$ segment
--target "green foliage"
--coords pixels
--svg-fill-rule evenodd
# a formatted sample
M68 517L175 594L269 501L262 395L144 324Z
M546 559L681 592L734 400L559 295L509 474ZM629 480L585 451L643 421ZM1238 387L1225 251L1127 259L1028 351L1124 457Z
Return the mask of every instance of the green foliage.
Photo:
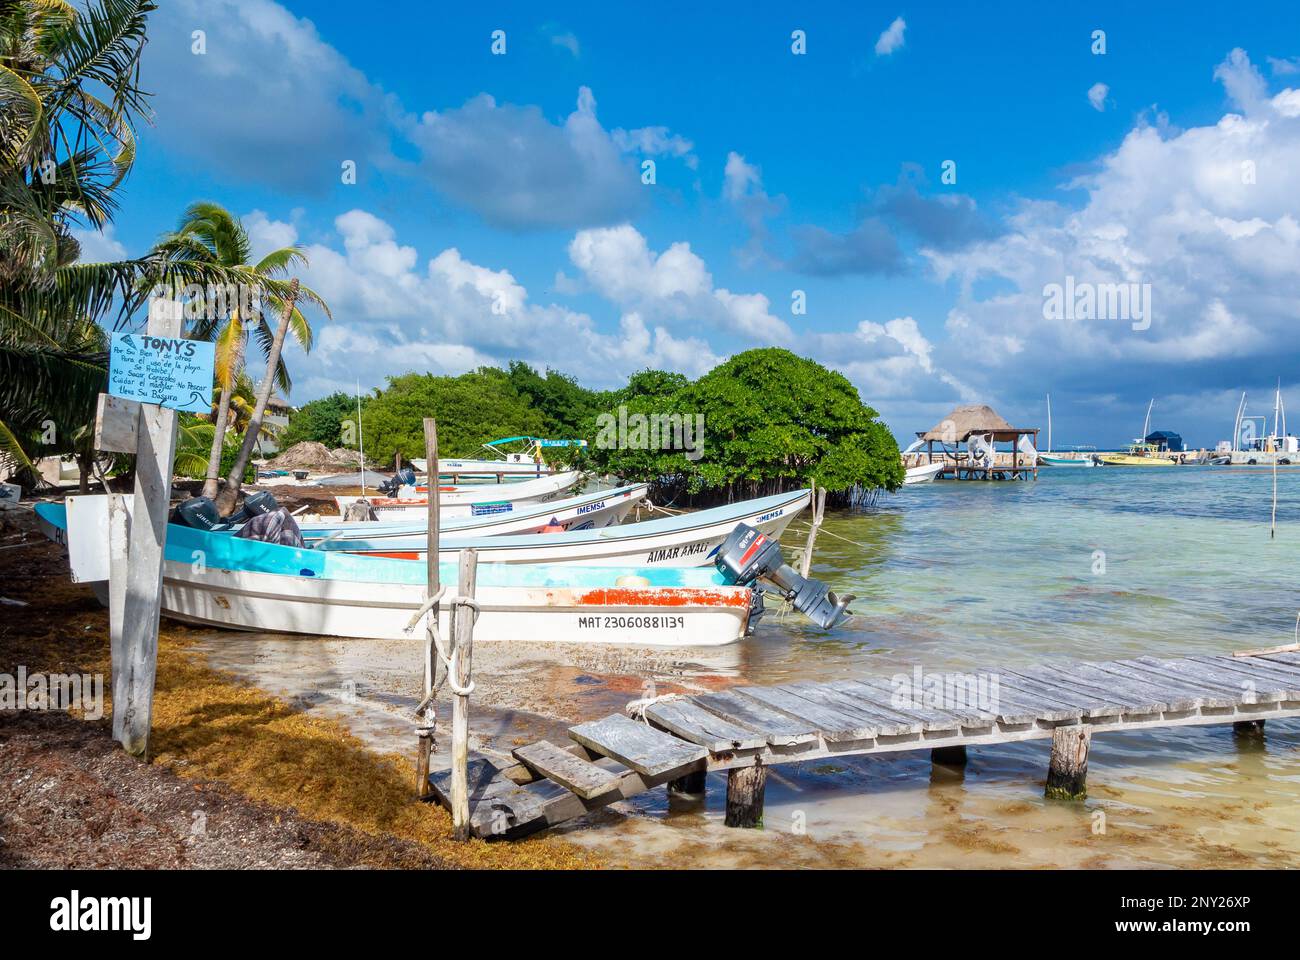
M357 417L357 399L341 391L326 397L311 401L291 413L288 425L277 441L282 450L301 442L312 441L321 443L331 450L343 446L355 448L357 444L355 425ZM352 424L350 430L344 424Z
M512 383L509 375L500 369L486 367L455 377L411 373L389 378L388 387L380 391L364 405L362 418L367 457L388 464L398 452L404 460L425 455L422 418L433 417L438 421L439 456L464 457L482 455L481 444L492 439L516 435L541 435L546 424L543 414L529 405Z
M513 360L509 365L508 378L518 395L543 416L542 436L557 439L578 438L583 425L609 405L611 394L589 390L579 385L574 378L550 369L544 377L528 364Z
M593 464L630 480L653 481L664 491L752 497L815 482L829 490L846 494L855 487L894 489L901 485L904 473L895 440L845 377L781 348L754 349L737 355L694 382L659 371L645 371L633 377L606 416L590 422ZM636 424L635 415L676 414L689 419L703 415L702 455L695 459L684 449L640 449L611 445L610 427L619 415L618 404L623 404L626 423Z

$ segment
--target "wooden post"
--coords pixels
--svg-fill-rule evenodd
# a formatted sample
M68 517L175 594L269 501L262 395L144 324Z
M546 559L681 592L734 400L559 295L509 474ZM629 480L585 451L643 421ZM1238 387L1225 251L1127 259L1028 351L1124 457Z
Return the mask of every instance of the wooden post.
M707 785L707 771L699 770L688 774L680 778L669 781L667 789L670 796L697 798L703 797L706 793Z
M124 657L118 674L124 697L114 704L114 729L121 723L119 739L127 753L147 760L156 669L164 550L176 436L176 411L156 404L141 403L138 425L133 514L128 537L128 565L123 601L121 649ZM151 336L180 337L182 321L178 303L154 301L146 330Z
M725 820L726 827L754 828L762 826L765 787L767 768L762 765L761 759L757 759L753 766L731 768L728 773Z
M1092 729L1088 725L1080 724L1054 728L1053 733L1051 756L1045 791L1045 796L1050 799L1081 800L1086 798L1087 763Z
M1263 739L1265 730L1265 721L1261 719L1259 720L1250 720L1235 722L1233 724L1233 730L1234 736L1251 739Z
M129 522L125 495L110 493L107 500L109 535L109 604L111 685L113 700L112 729L114 740L123 741L125 706L129 698L124 684L126 655L123 633L128 565Z
M956 745L947 747L935 748L931 750L931 758L932 764L951 767L964 767L968 761L966 745Z
M815 541L819 528L823 520L826 496L826 489L818 488L814 481L812 493L812 519L807 541L801 561L801 575L806 579L809 575Z
M426 620L426 642L424 664L423 695L427 703L420 719L418 731L417 780L417 795L422 798L427 797L430 791L429 776L430 756L433 747L436 718L436 709L431 697L436 681L436 644L439 626L439 604L434 603ZM427 570L426 599L435 596L439 588L440 498L435 483L430 483L427 504L426 566ZM438 452L436 420L426 417L423 422L427 468L436 477ZM400 472L400 452L396 461Z
M469 693L454 693L452 726L452 770L451 787L454 840L463 841L470 839L470 832L467 766L468 762ZM454 622L454 640L452 661L456 669L453 679L458 689L469 689L472 676L472 642L476 611L468 605L460 604L456 607ZM471 548L460 551L458 592L460 597L473 599L476 591L477 550Z

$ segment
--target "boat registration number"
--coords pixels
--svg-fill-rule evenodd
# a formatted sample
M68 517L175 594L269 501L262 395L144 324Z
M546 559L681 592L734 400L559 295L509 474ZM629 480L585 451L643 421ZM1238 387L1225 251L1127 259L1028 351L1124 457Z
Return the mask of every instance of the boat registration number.
M622 616L607 615L578 617L578 628L597 629L677 629L684 626L684 616L680 615L666 616L662 615Z

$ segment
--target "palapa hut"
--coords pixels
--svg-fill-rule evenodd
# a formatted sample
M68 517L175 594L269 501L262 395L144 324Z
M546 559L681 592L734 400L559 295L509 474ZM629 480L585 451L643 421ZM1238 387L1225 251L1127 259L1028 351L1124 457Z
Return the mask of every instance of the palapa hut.
M958 479L1016 479L1023 475L1037 477L1037 458L1020 450L1021 437L1029 437L1036 452L1039 428L1019 428L1012 425L987 404L970 404L956 407L930 430L917 433L918 440L926 442L929 462L934 463L934 445L938 443L945 470ZM988 452L986 457L976 457L972 451L972 438L977 438L974 444ZM998 455L994 445L1000 442L1010 443L1011 450Z

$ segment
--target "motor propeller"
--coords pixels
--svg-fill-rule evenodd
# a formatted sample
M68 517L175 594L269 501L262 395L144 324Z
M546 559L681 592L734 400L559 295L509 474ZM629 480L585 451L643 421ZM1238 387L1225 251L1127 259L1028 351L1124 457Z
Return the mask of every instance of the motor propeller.
M848 615L847 606L855 598L852 594L839 597L822 581L804 577L785 563L779 543L747 524L739 523L721 546L715 564L718 570L733 583L746 586L760 580L762 586L773 589L813 622L826 629L834 628Z

